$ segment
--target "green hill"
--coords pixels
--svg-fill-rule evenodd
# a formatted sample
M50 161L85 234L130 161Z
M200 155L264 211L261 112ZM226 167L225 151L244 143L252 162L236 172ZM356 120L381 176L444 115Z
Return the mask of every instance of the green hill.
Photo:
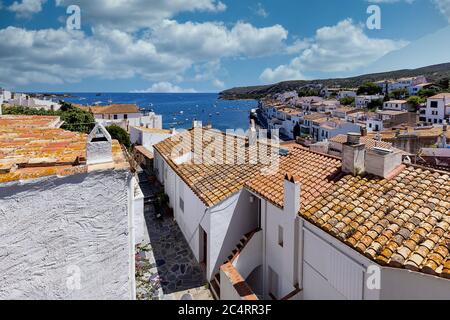
M379 73L369 74L346 78L310 80L300 80L286 81L271 85L256 86L242 87L238 87L226 90L220 93L220 98L229 100L238 99L257 99L265 96L271 94L295 90L298 90L307 85L314 84L320 84L324 86L331 87L355 88L366 82L371 82L389 79L396 79L404 77L410 77L424 75L431 82L436 82L444 78L450 78L450 63L446 63L414 69L408 69Z

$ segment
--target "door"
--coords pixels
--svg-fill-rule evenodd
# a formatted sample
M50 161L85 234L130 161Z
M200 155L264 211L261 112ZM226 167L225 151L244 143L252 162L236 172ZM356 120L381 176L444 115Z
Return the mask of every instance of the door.
M207 259L208 253L207 246L208 238L207 234L203 229L201 226L199 230L200 234L199 239L200 240L199 247L200 250L199 255L199 259L200 263L206 266L207 264Z

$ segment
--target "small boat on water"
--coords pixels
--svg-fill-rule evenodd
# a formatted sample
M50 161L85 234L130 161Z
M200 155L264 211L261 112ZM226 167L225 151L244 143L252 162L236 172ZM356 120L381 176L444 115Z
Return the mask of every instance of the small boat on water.
M180 111L180 114L183 114L184 112L185 111Z

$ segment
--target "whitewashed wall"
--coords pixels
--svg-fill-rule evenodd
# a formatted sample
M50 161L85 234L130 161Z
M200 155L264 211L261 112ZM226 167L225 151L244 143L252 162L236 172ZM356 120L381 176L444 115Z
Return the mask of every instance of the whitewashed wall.
M58 178L54 177L20 183L4 184L0 186L0 299L127 299L134 298L134 265L130 258L134 256L132 221L132 214L128 212L134 207L130 202L130 174L126 171L104 171ZM68 277L75 272L75 280L78 269L80 273L80 287L72 286L72 291L67 285Z

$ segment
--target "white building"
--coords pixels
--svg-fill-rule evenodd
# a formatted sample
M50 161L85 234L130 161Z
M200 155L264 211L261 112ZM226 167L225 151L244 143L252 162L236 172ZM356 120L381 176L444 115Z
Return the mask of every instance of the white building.
M311 134L313 138L316 142L326 140L331 138L339 134L345 134L349 132L360 132L361 128L359 124L346 121L338 118L326 117L328 118L324 118L312 121L312 129Z
M175 130L168 130L153 128L149 128L141 126L142 127L130 127L130 140L132 144L136 144L144 147L152 153L153 153L153 146L158 143L166 139L171 137L172 135L176 133Z
M426 122L434 124L443 124L444 120L448 122L450 118L450 93L442 93L431 97L427 99L427 105L425 111L425 118Z
M300 146L294 146L276 154L279 161L274 171L261 171L259 165L207 165L194 162L196 152L211 154L212 150L192 130L179 136L185 148L172 150L181 144L166 140L155 146L155 167L169 197L176 219L197 259L205 264L213 293L221 299L255 300L262 299L294 300L323 299L381 300L388 299L447 299L450 294L450 270L445 230L449 229L446 191L450 188L450 177L442 172L401 164L401 153L393 149L365 146L356 134L350 134L342 149L343 159L310 151ZM222 134L198 128L202 132L216 138ZM191 146L196 144L202 147L196 151ZM434 203L433 210L429 209L426 203ZM245 141L231 141L237 144Z
M8 102L12 97L12 95L11 91L9 91L3 88L0 88L0 98L2 98L4 102Z
M367 108L369 103L374 100L378 100L383 99L383 96L379 95L360 95L356 97L355 102L355 106L358 108Z
M420 89L421 89L431 84L427 82L426 77L422 76L415 77L406 77L395 80L385 80L376 82L376 84L382 88L384 93L390 93L395 90L404 89L406 90L408 95L416 95ZM385 91L387 86L387 92Z
M111 139L107 131L101 126L96 126L89 136L56 128L52 125L58 120L51 117L21 116L2 116L0 120L0 144L5 146L1 155L0 168L0 237L2 241L0 248L0 272L2 279L0 283L0 299L135 299L135 244L143 235L143 199L127 161L118 142ZM8 148L8 143L15 147Z
M22 93L14 93L9 100L4 99L11 105L20 106L28 108L38 109L42 109L50 111L56 111L60 109L61 105L51 100L46 100L34 98L26 94Z
M339 100L343 98L348 97L356 98L357 95L356 90L340 90L338 94L337 95L337 99Z
M392 110L399 111L403 110L407 111L409 110L409 106L407 101L405 100L393 100L385 102L384 101L383 108L385 110Z

